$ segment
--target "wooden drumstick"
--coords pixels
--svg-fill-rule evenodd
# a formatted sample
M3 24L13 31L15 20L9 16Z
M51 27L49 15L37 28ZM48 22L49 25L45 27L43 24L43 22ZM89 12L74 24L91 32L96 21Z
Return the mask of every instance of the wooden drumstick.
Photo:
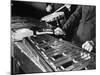
M53 32L36 32L36 35L40 35L47 34L53 34Z

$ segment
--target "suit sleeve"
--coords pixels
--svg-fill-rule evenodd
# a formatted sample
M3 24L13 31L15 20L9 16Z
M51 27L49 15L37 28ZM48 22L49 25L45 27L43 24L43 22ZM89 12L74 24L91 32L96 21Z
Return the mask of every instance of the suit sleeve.
M81 19L82 11L82 7L80 6L78 6L75 11L74 13L73 11L73 13L66 22L62 28L66 33L67 28L68 28L78 23L75 23Z

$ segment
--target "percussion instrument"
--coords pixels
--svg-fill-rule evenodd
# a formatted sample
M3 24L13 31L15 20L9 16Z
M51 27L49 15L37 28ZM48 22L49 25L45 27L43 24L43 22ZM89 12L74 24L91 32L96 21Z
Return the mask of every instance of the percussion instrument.
M50 14L46 16L45 15L42 19L41 17L41 21L47 22L46 23L47 25L51 24L53 26L58 26L63 25L66 21L66 19L64 15L64 12L55 12Z
M29 37L24 40L22 41L24 42L15 42L16 45L21 49L23 53L27 55L33 62L34 63L36 63L39 68L44 72L53 72L58 71L56 72L61 71L66 71L81 70L85 68L90 69L95 69L95 53L89 52L79 47L78 47L67 41L57 39L49 35L45 35L47 34L43 35L40 35L36 37L30 36L32 37ZM81 57L81 53L83 53L83 52L90 55L90 57L86 59L82 58Z

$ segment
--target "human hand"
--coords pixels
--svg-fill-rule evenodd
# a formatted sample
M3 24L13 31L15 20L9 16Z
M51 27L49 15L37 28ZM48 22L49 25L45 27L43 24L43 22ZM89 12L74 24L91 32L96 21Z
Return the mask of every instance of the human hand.
M94 41L86 41L82 46L82 48L90 52L93 50L94 43L92 42Z
M29 29L25 28L21 29L19 29L12 33L12 38L14 41L18 41L23 40L24 37L28 37L33 35L33 31Z
M64 34L63 30L59 27L58 27L54 30L54 34L57 35L64 35Z
M82 48L90 52L93 50L94 43L92 42L94 41L86 41L82 46ZM81 54L81 58L85 60L87 60L91 58L90 54L88 53L82 52Z
M50 6L49 4L46 8L47 13L48 12L51 12L52 8L51 4Z
M82 59L87 60L91 58L90 54L88 53L83 52L80 54Z

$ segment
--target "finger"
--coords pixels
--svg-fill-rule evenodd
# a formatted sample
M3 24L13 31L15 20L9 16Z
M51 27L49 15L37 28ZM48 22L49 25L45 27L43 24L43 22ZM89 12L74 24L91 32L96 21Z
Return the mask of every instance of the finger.
M86 46L85 48L88 52L89 50L89 46Z
M89 47L87 51L91 52L89 51L91 51L91 47Z
M92 52L90 51L94 48L89 44L87 44L86 48L87 46L86 50L90 52Z
M57 34L58 31L54 30L54 34Z
M82 57L85 58L85 53L83 51Z
M90 46L88 51L91 52L93 49L92 45L91 48Z
M83 43L82 48L84 48L85 44L84 45Z
M81 58L85 58L85 54L83 53L81 53Z
M85 54L84 52L84 58L88 57L87 56L86 52Z
M84 49L87 44L87 42L86 42L82 45L82 49L83 47Z
M89 48L85 45L84 49L87 50Z
M88 53L86 58L84 59L87 60L91 58L91 57L89 53Z
M87 56L87 54L85 53L83 53L83 57L81 58L85 59Z
M91 58L90 54L87 54L87 57L84 59L87 60Z
M89 43L86 44L84 49L88 51L90 47Z

